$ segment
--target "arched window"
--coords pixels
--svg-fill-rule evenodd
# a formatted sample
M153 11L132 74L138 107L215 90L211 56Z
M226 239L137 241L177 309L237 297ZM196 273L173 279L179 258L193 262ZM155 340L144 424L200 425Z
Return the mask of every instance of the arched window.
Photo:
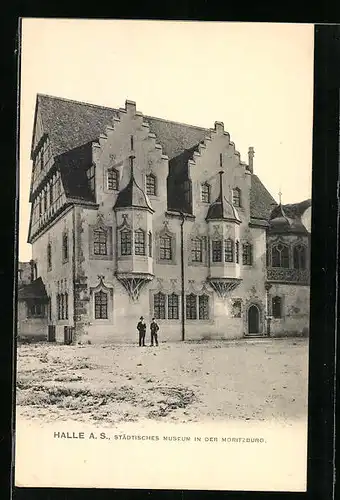
M203 250L203 243L201 238L196 237L191 239L191 257L193 262L202 262Z
M232 195L233 205L237 207L241 207L241 191L239 188L235 188L234 190L233 188Z
M152 174L150 174L146 176L146 191L147 195L150 195L155 196L156 194L156 177Z
M108 297L106 292L100 291L94 294L95 308L95 319L107 319L108 317Z
M145 234L143 230L139 229L135 231L135 243L134 247L135 255L145 255Z
M282 316L282 301L281 297L276 296L272 298L272 314L274 318L281 318Z
M202 184L201 185L201 201L205 203L210 203L210 185L206 182Z
M293 256L294 268L297 269L306 269L306 248L303 244L299 244L294 247L293 252Z
M205 320L209 319L209 296L207 295L203 295L199 296L199 319L201 320Z
M233 262L234 260L234 244L232 239L228 238L229 239L225 240L225 262Z
M191 319L193 320L197 319L197 296L194 294L190 294L186 296L186 319Z
M52 244L48 243L47 248L47 266L48 270L51 270L52 266L52 250L51 245Z
M107 255L107 232L103 229L96 229L93 231L94 239L94 254L97 255Z
M132 251L132 239L131 230L130 230L125 229L120 232L121 242L121 255L131 255Z
M160 292L154 295L154 317L157 319L165 319L165 295Z
M173 293L170 295L168 295L168 319L178 319L179 317L179 298L177 294Z
M118 181L119 179L117 170L113 168L112 168L108 170L107 177L107 186L109 190L118 190L119 185Z
M290 268L289 267L289 250L288 246L281 243L279 243L272 246L272 267Z
M215 262L222 262L222 241L220 240L213 240L212 243L212 261Z
M172 240L171 236L168 235L164 235L160 237L160 260L171 260L172 258Z

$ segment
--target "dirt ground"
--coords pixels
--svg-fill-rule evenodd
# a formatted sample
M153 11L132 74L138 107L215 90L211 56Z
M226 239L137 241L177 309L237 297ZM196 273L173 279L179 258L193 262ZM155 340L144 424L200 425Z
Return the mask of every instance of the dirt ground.
M107 425L144 420L157 420L176 423L235 420L249 420L256 421L273 420L287 422L306 418L307 410L308 339L270 339L266 340L246 340L225 342L175 343L164 343L157 347L140 348L132 345L74 346L44 344L19 345L17 361L17 416L26 419L36 419L46 422L73 420L86 423Z

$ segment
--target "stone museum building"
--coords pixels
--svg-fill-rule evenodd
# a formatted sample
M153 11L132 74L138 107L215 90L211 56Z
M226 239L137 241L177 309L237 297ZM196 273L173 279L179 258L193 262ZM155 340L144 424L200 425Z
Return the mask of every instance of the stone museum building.
M31 210L28 241L32 246L29 284L22 285L18 291L19 313L19 337L34 336L34 322L39 322L39 331L51 342L136 342L136 325L141 315L149 323L154 316L160 326L160 340L171 341L307 334L309 322L309 264L311 199L287 206L276 202L255 173L253 148L249 147L247 163L243 162L222 122L215 122L214 128L203 128L143 115L132 101L126 101L124 108L115 109L39 94L36 103L31 155L33 165L30 190Z

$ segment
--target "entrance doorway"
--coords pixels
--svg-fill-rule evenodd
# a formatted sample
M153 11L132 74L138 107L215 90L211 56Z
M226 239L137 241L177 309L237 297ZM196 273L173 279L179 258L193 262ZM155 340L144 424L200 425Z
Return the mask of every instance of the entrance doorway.
M251 305L248 310L248 334L251 335L255 335L260 333L260 313L259 308L255 305Z

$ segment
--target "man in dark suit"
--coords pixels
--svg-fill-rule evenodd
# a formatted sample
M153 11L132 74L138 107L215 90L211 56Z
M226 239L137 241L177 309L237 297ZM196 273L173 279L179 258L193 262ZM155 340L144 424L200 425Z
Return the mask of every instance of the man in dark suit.
M139 346L145 346L146 325L146 324L143 317L144 316L140 317L140 320L137 325L137 329L139 333Z
M154 340L157 347L158 345L158 335L159 327L157 323L155 322L155 318L153 318L151 324L150 323L151 339L151 346L154 346Z

